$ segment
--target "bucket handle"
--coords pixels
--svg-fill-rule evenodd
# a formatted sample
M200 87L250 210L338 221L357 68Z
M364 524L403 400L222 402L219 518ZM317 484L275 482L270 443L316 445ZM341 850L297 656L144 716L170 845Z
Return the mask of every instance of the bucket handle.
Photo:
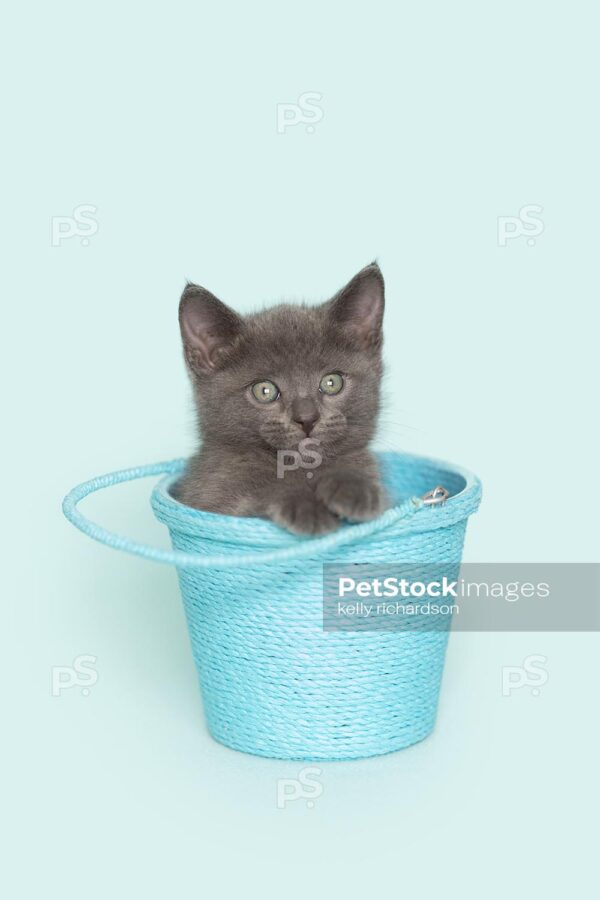
M62 507L65 516L72 524L89 537L110 547L160 563L173 565L179 568L207 569L212 568L237 568L259 564L281 562L291 559L306 558L327 550L346 545L383 530L400 519L408 518L424 504L420 498L412 498L385 512L377 519L363 523L317 538L307 538L290 546L267 552L258 551L241 554L209 555L162 549L135 541L98 525L83 515L78 508L79 502L91 494L109 487L142 478L179 472L183 462L177 459L118 471L99 476L74 487L64 499Z

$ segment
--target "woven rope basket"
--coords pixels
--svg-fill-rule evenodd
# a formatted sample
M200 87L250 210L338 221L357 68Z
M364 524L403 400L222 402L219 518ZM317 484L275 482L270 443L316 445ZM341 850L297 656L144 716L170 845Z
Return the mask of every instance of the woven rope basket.
M451 574L458 572L468 516L479 507L481 483L473 475L449 464L393 453L380 455L382 475L395 505L374 522L345 526L322 538L297 538L265 520L216 515L186 507L173 499L168 490L183 470L183 459L109 474L75 487L64 500L64 515L84 533L110 546L177 567L193 652L198 671L209 731L217 741L237 750L268 757L305 760L341 760L378 755L398 750L425 738L434 726L448 634L447 629L422 631L327 632L323 630L323 562L340 564L443 563ZM157 518L169 527L173 552L136 543L88 521L76 506L89 493L130 479L165 474L152 493L152 505ZM449 492L449 499L439 507L426 506L421 497L440 484Z

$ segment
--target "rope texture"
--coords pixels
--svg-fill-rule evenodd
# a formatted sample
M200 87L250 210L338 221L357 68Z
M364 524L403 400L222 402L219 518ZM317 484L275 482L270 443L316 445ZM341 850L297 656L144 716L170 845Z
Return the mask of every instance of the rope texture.
M333 534L317 539L296 538L266 520L221 516L188 508L169 497L169 487L183 469L181 460L112 473L76 487L64 501L64 513L81 531L106 544L156 561L176 564L209 729L216 740L237 750L268 757L304 760L344 760L393 752L425 738L434 727L448 631L323 632L323 562L379 564L443 564L451 579L460 567L467 518L479 505L482 489L477 478L451 465L399 454L382 454L380 460L386 487L399 504L373 522L344 526ZM158 519L168 525L174 549L172 553L136 543L90 522L76 509L79 501L92 492L133 478L168 473L154 489L151 502ZM439 484L449 489L451 497L443 507L425 507L414 499Z

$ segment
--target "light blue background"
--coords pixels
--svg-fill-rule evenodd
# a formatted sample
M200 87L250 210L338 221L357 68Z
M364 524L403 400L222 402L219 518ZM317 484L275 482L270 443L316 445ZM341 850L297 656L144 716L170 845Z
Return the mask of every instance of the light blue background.
M249 758L214 744L205 732L174 572L109 551L86 540L60 517L60 498L72 484L103 471L188 453L193 445L193 419L176 324L177 299L186 278L197 280L242 311L284 298L324 299L376 255L387 279L387 403L380 445L452 459L478 472L485 485L484 506L470 525L465 557L477 561L590 561L597 558L597 398L594 384L598 334L597 26L594 3L308 3L24 3L12 8L3 31L3 329L4 467L3 794L7 898L219 896L370 896L393 892L412 897L502 898L587 896L593 874L597 737L590 711L597 709L597 635L454 635L451 639L438 726L433 737L413 749L369 762L321 765L323 792L310 809L302 799L277 809L276 779L297 776L301 765ZM149 484L94 499L86 508L108 525L167 544L148 507ZM97 656L98 680L86 697L77 687L51 697L51 666L68 665L81 653ZM546 656L548 678L537 696L527 687L502 697L502 666L520 665L530 653ZM498 219L531 204L542 206L543 230L531 247L523 236L498 246ZM310 134L302 123L277 133L277 104L295 102L304 91L321 93L323 116ZM51 217L70 216L81 203L97 207L98 233L51 244Z

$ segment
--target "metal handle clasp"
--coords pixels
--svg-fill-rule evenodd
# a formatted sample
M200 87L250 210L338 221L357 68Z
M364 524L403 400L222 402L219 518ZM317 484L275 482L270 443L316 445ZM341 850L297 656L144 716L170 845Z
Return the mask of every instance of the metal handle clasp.
M442 486L438 485L432 490L423 495L422 499L424 505L430 506L441 505L449 498L449 491Z

